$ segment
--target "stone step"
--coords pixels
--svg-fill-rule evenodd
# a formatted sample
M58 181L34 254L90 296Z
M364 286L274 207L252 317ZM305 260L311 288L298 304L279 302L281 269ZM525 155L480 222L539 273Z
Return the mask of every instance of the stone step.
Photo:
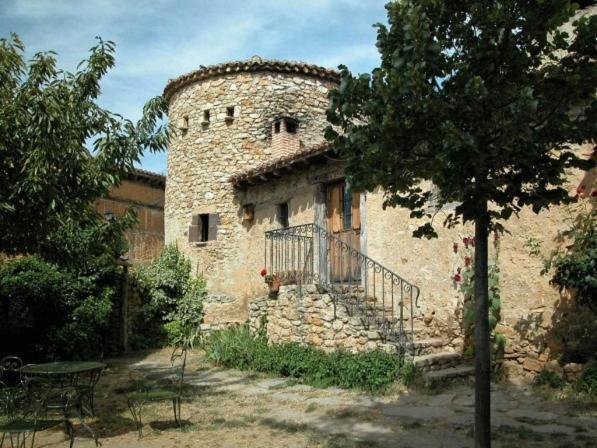
M414 342L407 345L407 350L408 350L415 355L425 355L437 353L445 351L445 347L447 343L444 339L439 337L437 338L433 338L417 339L415 338Z
M450 352L441 352L426 355L416 356L413 359L413 364L421 370L426 371L439 370L458 365L461 359L461 354Z
M470 365L461 364L452 367L442 368L438 370L428 371L423 374L423 379L426 384L432 383L443 382L443 381L461 378L467 378L474 377L475 371L474 366Z

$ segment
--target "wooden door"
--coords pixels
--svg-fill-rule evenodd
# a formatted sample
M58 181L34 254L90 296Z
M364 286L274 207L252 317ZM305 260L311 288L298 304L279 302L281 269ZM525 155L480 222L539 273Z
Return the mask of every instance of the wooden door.
M352 193L344 181L328 184L326 204L327 230L336 237L328 241L328 248L330 267L330 281L335 282L360 282L360 262L354 255L353 250L360 251L360 193Z

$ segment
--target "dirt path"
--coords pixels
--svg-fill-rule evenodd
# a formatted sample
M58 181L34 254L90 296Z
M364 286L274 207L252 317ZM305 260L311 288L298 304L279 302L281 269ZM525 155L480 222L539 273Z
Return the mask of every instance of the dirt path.
M145 437L139 440L126 404L126 392L132 390L131 372L139 372L157 379L168 374L169 351L163 350L135 358L111 360L97 388L98 417L89 423L97 432L104 447L307 447L472 447L473 394L471 386L455 386L435 395L418 392L397 391L383 396L374 396L337 389L316 389L284 379L211 368L195 353L191 359L186 382L189 386L189 399L182 405L183 431L173 424L171 407L166 403L148 405L143 414ZM492 394L494 441L495 447L597 447L597 418L594 410L583 415L576 409L537 398L531 389L513 386L495 385ZM35 446L59 447L67 446L60 431L47 431L39 435ZM77 447L93 447L93 443L78 429Z

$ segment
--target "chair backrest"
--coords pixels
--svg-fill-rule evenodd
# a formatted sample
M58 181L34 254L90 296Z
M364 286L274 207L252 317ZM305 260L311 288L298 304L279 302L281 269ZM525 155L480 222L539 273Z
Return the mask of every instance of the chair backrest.
M21 369L23 365L23 361L19 357L15 356L6 356L0 360L0 380L6 385L10 387L14 387L18 385L22 382Z
M37 415L36 396L30 392L29 384L29 379L25 379L14 387L9 387L0 382L0 414L10 421L23 416L28 416Z
M187 353L187 346L182 346L180 347L176 347L172 353L171 358L171 362L172 368L178 376L178 393L182 394L186 365Z

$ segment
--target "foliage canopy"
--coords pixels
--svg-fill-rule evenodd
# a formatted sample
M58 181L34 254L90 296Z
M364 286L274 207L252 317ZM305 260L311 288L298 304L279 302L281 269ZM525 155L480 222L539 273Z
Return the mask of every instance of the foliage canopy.
M591 169L596 165L594 159L584 159L575 152L576 145L595 141L597 126L597 15L574 17L569 34L563 27L575 14L577 6L566 0L397 0L387 3L388 26L378 23L377 46L381 58L380 65L369 74L354 76L342 65L340 88L331 91L326 137L347 163L347 177L354 189L364 191L381 186L385 194L384 206L400 206L410 209L411 218L427 218L413 235L430 237L438 236L430 222L438 211L430 211L431 183L437 187L436 210L448 203L459 204L446 212L445 225L474 221L476 241L474 283L475 317L475 442L477 447L490 447L490 371L488 275L488 229L504 230L502 222L528 205L536 213L554 204L568 203L574 200L565 187L570 168Z
M109 69L114 66L114 43L98 39L98 44L91 48L89 58L80 64L76 73L58 70L54 52L36 53L29 62L24 58L25 46L14 33L9 39L0 39L0 228L4 229L0 237L0 251L11 254L20 253L38 253L44 250L53 233L69 222L89 221L93 214L92 204L98 198L103 196L129 172L145 150L160 151L166 147L167 135L165 127L159 124L166 111L165 101L160 97L148 101L144 108L143 117L136 124L99 106L96 101L101 93L100 82ZM87 150L86 143L92 143L93 151Z
M560 28L576 11L576 6L565 0L530 1L526 0L477 1L403 0L387 3L389 26L378 24L377 46L382 64L371 73L353 77L346 67L341 67L342 77L340 88L332 92L328 119L336 127L327 129L327 136L348 162L347 172L353 185L364 191L383 185L386 194L385 206L407 206L415 218L432 217L426 206L432 193L424 188L424 181L430 181L440 189L437 199L440 206L452 202L460 203L446 221L474 221L489 200L491 221L506 219L528 204L535 212L554 204L573 200L564 187L566 168L591 169L595 161L584 160L573 151L574 145L594 140L597 120L595 89L597 84L596 47L597 16L575 18L571 34ZM436 235L431 225L427 223L417 230L417 235Z

